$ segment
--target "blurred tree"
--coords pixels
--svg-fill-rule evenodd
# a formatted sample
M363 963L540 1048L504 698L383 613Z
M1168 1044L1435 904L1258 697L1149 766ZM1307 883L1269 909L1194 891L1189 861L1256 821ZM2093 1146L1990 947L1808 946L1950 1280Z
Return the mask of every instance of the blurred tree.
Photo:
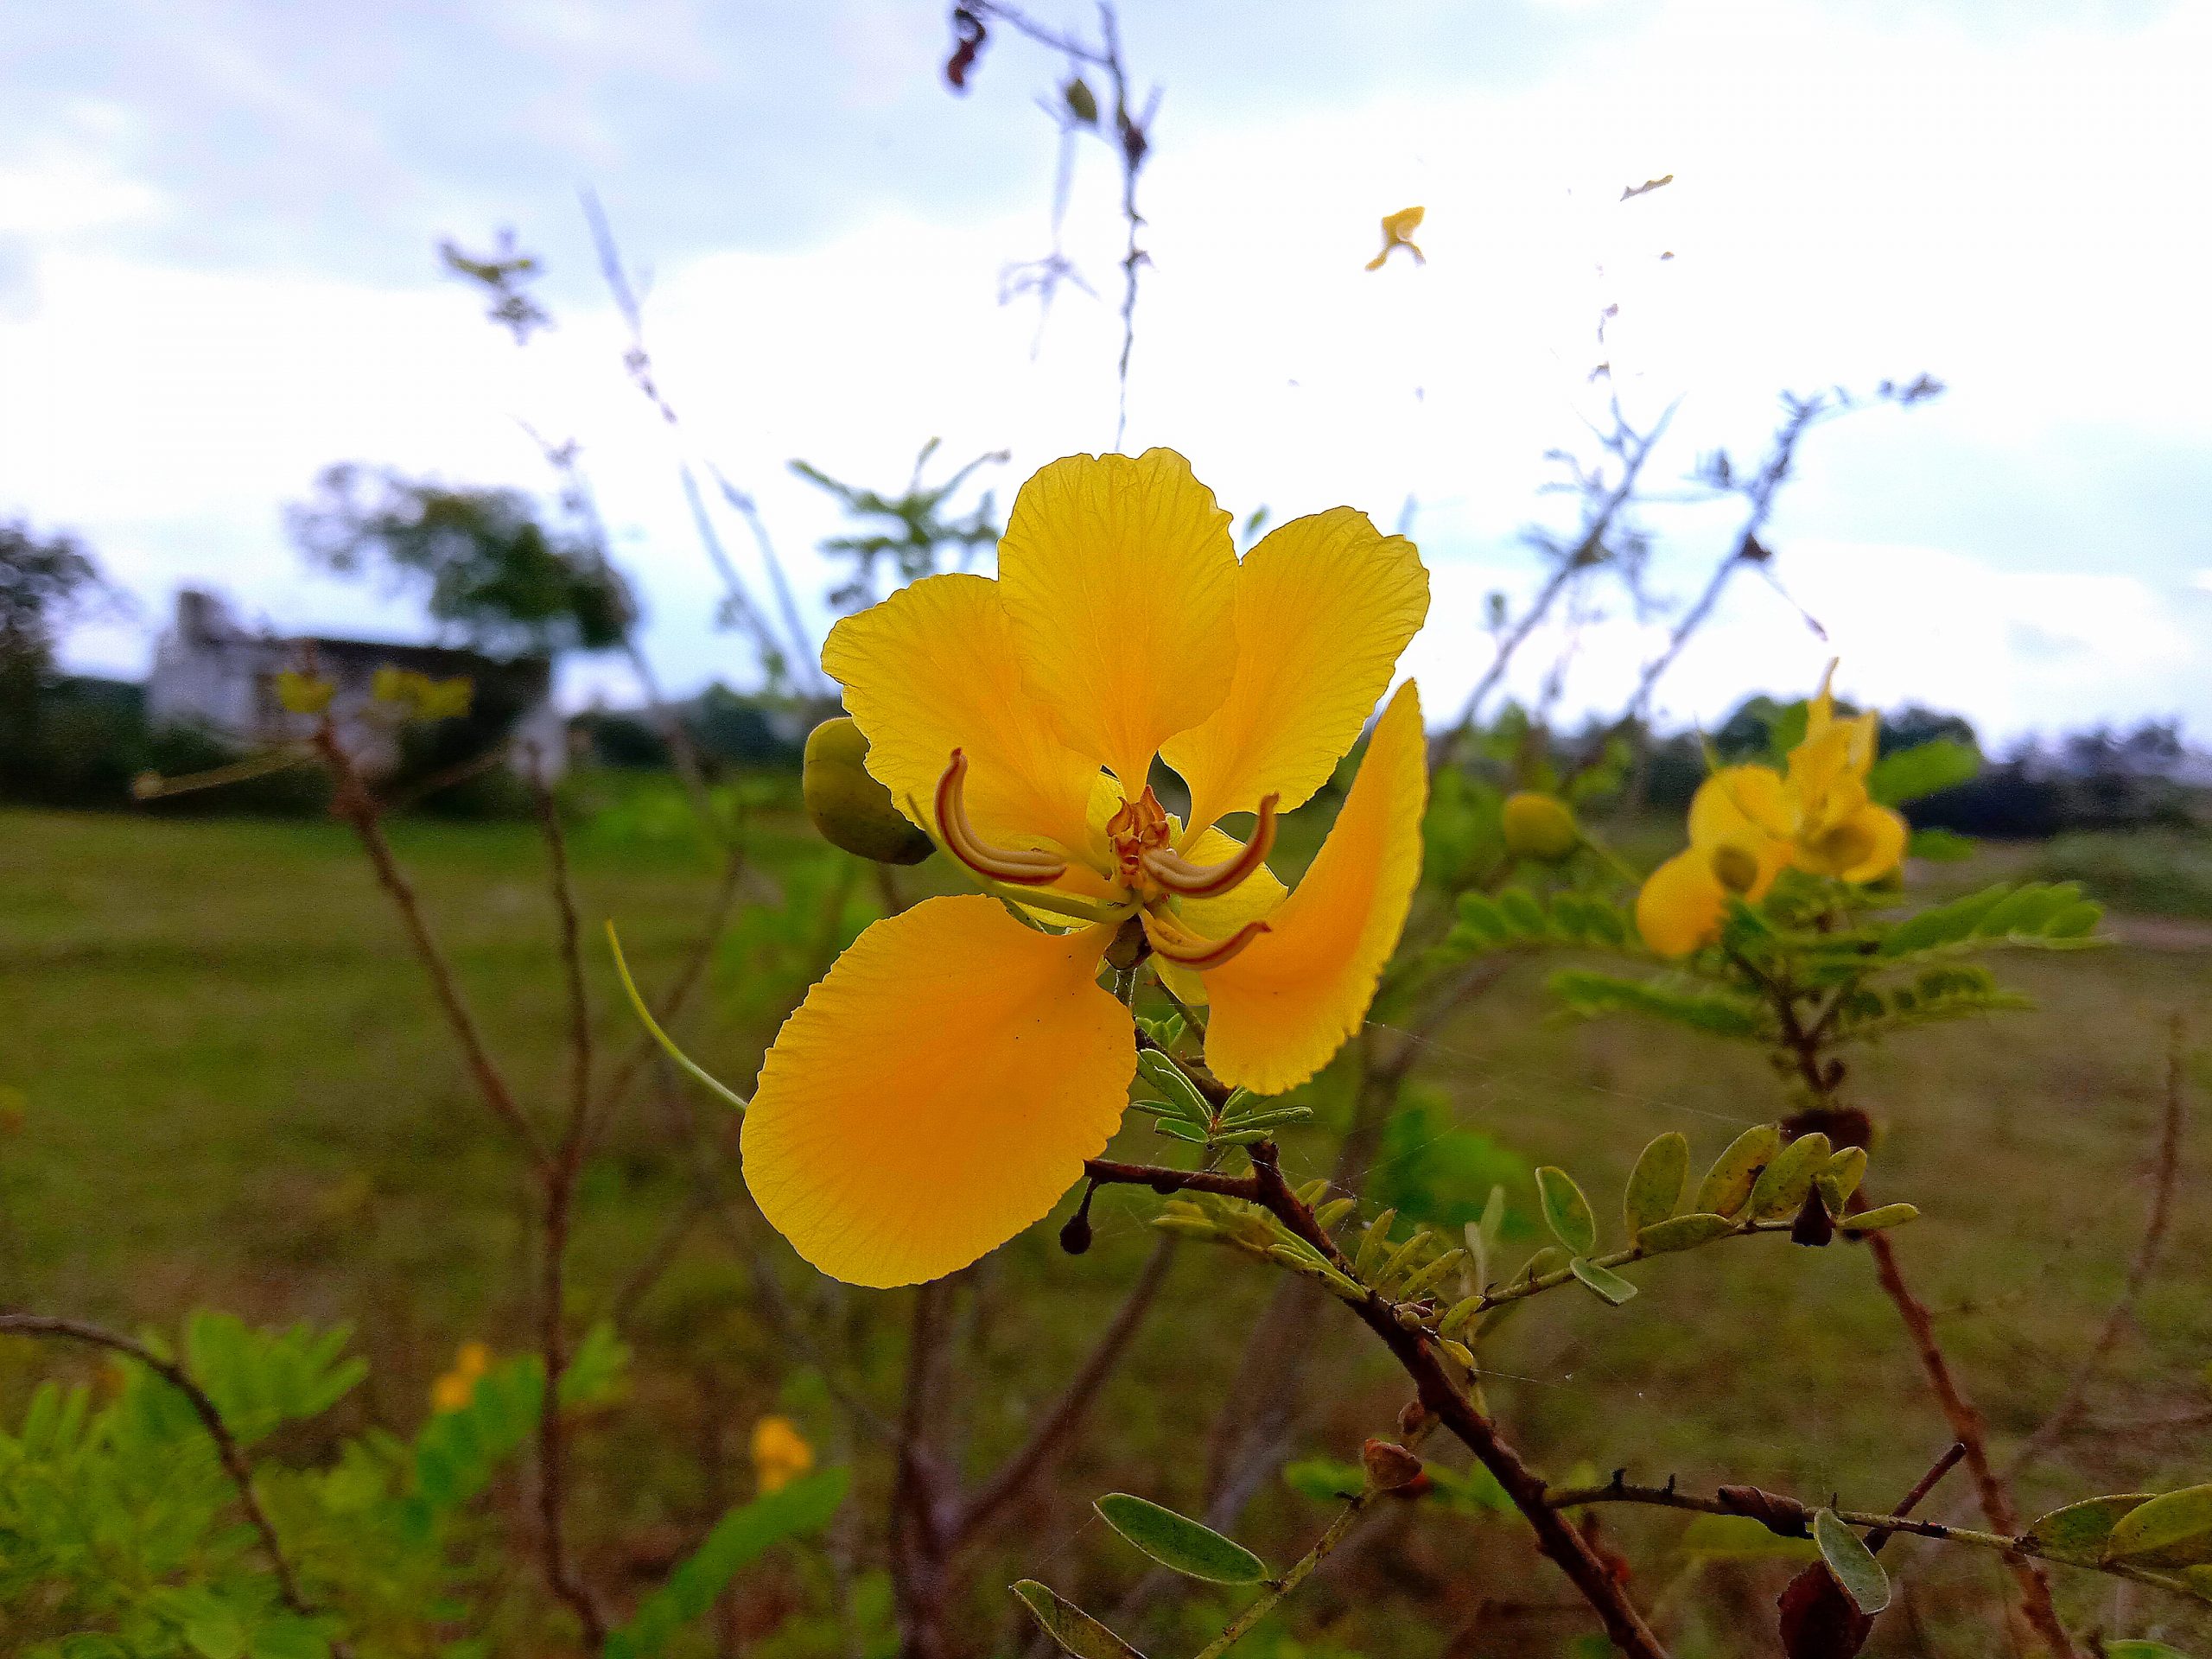
M961 569L967 569L977 548L995 543L1001 531L994 519L995 499L988 491L966 518L944 516L946 503L979 467L1007 461L1008 451L988 452L961 467L940 485L925 486L922 474L941 441L932 437L921 449L904 493L892 496L836 480L804 460L793 460L792 470L836 497L849 516L860 521L883 521L882 530L827 538L819 544L824 553L854 561L853 578L830 592L831 603L850 612L876 602L878 563L888 556L900 585L938 572L941 548L957 548Z
M321 474L316 501L287 510L289 533L312 563L347 576L381 565L399 587L425 589L428 614L477 649L500 655L607 649L623 643L636 614L632 594L591 537L550 530L540 522L528 497L515 490L448 486L341 462Z
M78 540L64 532L41 538L24 521L0 524L0 665L10 675L22 671L41 675L50 667L58 630L88 603L111 593L95 562Z

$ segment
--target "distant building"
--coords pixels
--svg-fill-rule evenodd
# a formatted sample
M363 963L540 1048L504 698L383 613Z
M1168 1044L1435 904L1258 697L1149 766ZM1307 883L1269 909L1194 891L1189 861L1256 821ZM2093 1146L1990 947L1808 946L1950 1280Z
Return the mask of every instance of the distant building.
M552 704L550 662L543 657L503 662L466 649L250 632L238 625L219 594L188 588L177 594L175 618L158 640L146 690L147 716L151 725L193 725L241 747L262 747L305 738L315 721L284 710L276 693L277 673L312 664L336 686L331 709L346 731L356 761L372 774L389 771L398 760L396 730L371 714L372 677L383 666L414 671L440 680L465 675L474 683L479 715L512 711L512 762L520 767L534 746L548 776L559 775L567 759L566 724Z

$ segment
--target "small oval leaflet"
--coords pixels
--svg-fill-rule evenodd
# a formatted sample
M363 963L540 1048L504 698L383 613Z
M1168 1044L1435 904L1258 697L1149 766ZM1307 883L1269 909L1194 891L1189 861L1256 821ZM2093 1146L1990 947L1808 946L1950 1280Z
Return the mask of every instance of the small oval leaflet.
M2101 1643L2104 1659L2191 1659L2190 1656L2162 1642L2143 1638L2107 1640Z
M1732 1215L1748 1200L1758 1172L1772 1159L1781 1144L1781 1129L1777 1124L1763 1124L1746 1130L1719 1155L1700 1185L1693 1206L1696 1211Z
M1264 1563L1250 1551L1196 1521L1144 1498L1124 1493L1110 1493L1095 1500L1094 1508L1105 1522L1135 1547L1172 1571L1217 1585L1262 1582L1268 1575Z
M1569 1262L1570 1269L1580 1282L1611 1306L1618 1307L1637 1294L1637 1287L1620 1275L1578 1255Z
M1832 1152L1827 1135L1815 1131L1801 1136L1777 1153L1754 1184L1749 1200L1754 1217L1768 1218L1792 1214L1802 1205L1816 1171L1825 1166Z
M1919 1212L1916 1205L1907 1203L1895 1203L1865 1211L1840 1219L1836 1225L1845 1233L1854 1236L1904 1224L1917 1218Z
M1039 1581L1024 1579L1009 1588L1021 1600L1046 1636L1063 1652L1078 1659L1143 1659L1141 1656L1100 1622Z
M1688 1176L1688 1141L1679 1132L1668 1132L1653 1140L1643 1151L1629 1179L1624 1201L1624 1217L1631 1239L1645 1228L1671 1217L1679 1204Z
M1822 1509L1815 1515L1812 1530L1821 1556L1853 1605L1863 1613L1871 1617L1885 1609L1891 1598L1891 1587L1885 1573L1861 1538L1830 1509Z
M2178 1566L2212 1560L2212 1483L2159 1495L2130 1510L2114 1524L2104 1545L2103 1558L2109 1560L2139 1557L2160 1552L2171 1552L2175 1557L2165 1564Z
M2037 1517L2026 1535L2048 1554L2096 1562L2119 1520L2152 1498L2152 1494L2135 1493L2103 1496L2078 1501Z
M1580 1188L1563 1169L1546 1165L1535 1172L1544 1215L1552 1232L1572 1256L1587 1255L1596 1246L1598 1236L1593 1211Z
M1694 1211L1640 1229L1634 1242L1647 1255L1656 1255L1694 1248L1735 1231L1736 1224L1723 1215Z

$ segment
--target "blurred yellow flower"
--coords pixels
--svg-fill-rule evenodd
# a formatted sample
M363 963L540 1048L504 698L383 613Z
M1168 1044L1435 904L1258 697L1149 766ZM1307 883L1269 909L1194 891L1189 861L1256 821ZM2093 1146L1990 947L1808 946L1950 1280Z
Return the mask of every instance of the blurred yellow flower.
M1425 218L1425 207L1414 206L1383 216L1381 224L1383 241L1381 251L1364 268L1370 271L1381 269L1395 249L1402 247L1413 255L1417 264L1425 264L1425 256L1412 238Z
M994 896L937 897L869 927L785 1024L767 1056L741 1134L746 1176L767 1218L818 1268L853 1282L885 1287L934 1278L966 1265L1045 1215L1117 1128L1135 1065L1135 1028L1127 1009L1096 981L1109 945L1122 967L1147 954L1185 1001L1210 1000L1206 1062L1222 1082L1273 1095L1311 1077L1357 1027L1403 924L1419 871L1427 760L1418 697L1409 683L1390 701L1328 839L1294 894L1265 867L1277 816L1309 800L1352 745L1427 608L1427 575L1413 545L1344 507L1286 523L1238 562L1224 512L1179 454L1157 448L1139 457L1076 455L1048 464L1021 487L999 550L999 576L931 575L835 627L823 655L868 743L866 770ZM1156 756L1182 774L1192 802L1187 823L1166 812L1147 783ZM1237 812L1257 815L1249 844L1215 827ZM1072 931L1026 925L1000 899L1030 914Z
M438 681L417 671L402 669L387 664L376 670L372 680L372 696L375 701L397 705L406 719L435 721L463 715L468 711L473 696L473 683L467 676L458 676Z
M487 1344L474 1339L461 1344L453 1368L433 1382L429 1395L433 1411L442 1414L462 1409L471 1402L478 1382L489 1370L493 1357Z
M305 715L321 715L327 709L335 690L334 683L320 676L287 669L278 671L275 677L275 690L280 706L288 712Z
M1681 957L1717 938L1731 893L1753 902L1763 897L1785 867L1859 884L1878 880L1898 867L1909 831L1900 814L1870 799L1865 780L1875 760L1878 716L1872 712L1846 720L1835 716L1831 690L1835 664L1832 663L1808 709L1806 734L1788 755L1787 775L1758 764L1720 768L1706 779L1692 801L1688 817L1689 847L1654 870L1637 897L1637 918L1644 943L1662 956Z
M772 1414L758 1421L752 1433L751 1451L760 1493L764 1497L778 1491L812 1469L815 1459L812 1447L790 1418Z

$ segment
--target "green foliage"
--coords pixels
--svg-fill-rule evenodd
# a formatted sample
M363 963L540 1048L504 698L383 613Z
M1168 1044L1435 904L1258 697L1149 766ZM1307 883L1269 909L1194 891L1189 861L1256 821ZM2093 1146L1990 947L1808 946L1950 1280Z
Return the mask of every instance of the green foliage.
M458 630L469 643L493 653L606 648L620 642L634 620L634 601L589 536L562 534L542 524L530 499L513 490L455 488L342 462L320 474L315 504L289 510L289 532L312 562L342 575L382 568L402 584L421 590L429 616Z
M1624 1219L1628 1235L1634 1239L1646 1229L1673 1217L1680 1205L1688 1178L1689 1153L1688 1140L1679 1133L1670 1132L1658 1136L1644 1148L1631 1173L1624 1195Z
M1869 796L1876 802L1894 806L1970 781L1980 772L1981 763L1978 751L1966 743L1940 738L1883 755L1870 770L1866 781Z
M964 518L949 516L947 504L980 467L1005 461L1006 451L989 452L961 467L940 485L924 485L922 476L941 441L932 437L921 449L905 491L896 496L841 482L801 459L790 463L794 473L832 495L849 516L861 522L878 521L881 529L826 538L818 544L824 554L853 561L853 576L830 594L831 602L841 609L857 609L876 601L879 563L888 560L898 585L938 572L943 548L957 549L964 570L978 550L995 543L999 535L992 495L987 492Z
M1179 1574L1213 1583L1232 1585L1262 1582L1268 1576L1264 1563L1252 1552L1200 1522L1151 1501L1126 1493L1110 1493L1094 1501L1094 1508L1109 1526L1146 1555Z
M1597 1247L1598 1233L1594 1214L1583 1191L1563 1169L1548 1166L1537 1168L1535 1178L1546 1224L1563 1248L1574 1256L1586 1255Z
M1411 1220L1453 1230L1481 1219L1491 1191L1503 1188L1507 1200L1501 1223L1501 1236L1517 1241L1533 1237L1535 1230L1526 1203L1534 1177L1527 1160L1510 1147L1480 1131L1447 1127L1446 1097L1439 1091L1415 1085L1404 1092L1412 1103L1386 1122L1367 1192L1373 1201Z
M1564 890L1542 899L1524 887L1509 887L1492 897L1476 892L1462 893L1458 902L1458 923L1446 941L1445 950L1465 957L1507 949L1572 948L1613 950L1643 954L1632 917L1597 894Z
M761 1497L728 1513L696 1551L677 1567L660 1588L646 1598L628 1624L608 1635L604 1659L652 1659L682 1626L704 1615L736 1572L779 1543L819 1531L832 1517L847 1496L849 1475L840 1468L804 1476L775 1493Z
M1059 1650L1075 1659L1142 1659L1141 1656L1106 1626L1037 1580L1023 1580L1010 1586L1013 1593L1020 1599L1040 1629Z
M1891 1592L1886 1573L1863 1540L1829 1508L1816 1511L1812 1524L1813 1537L1822 1558L1848 1598L1860 1612L1870 1617L1887 1607Z
M1637 1014L1714 1035L1750 1041L1764 1041L1771 1027L1764 1009L1748 995L1726 988L1700 989L1679 976L1640 982L1586 970L1566 970L1551 976L1550 987L1572 1012L1586 1018L1618 1013Z
M340 1637L357 1655L438 1652L452 1627L481 1628L489 1611L477 1600L498 1579L482 1578L456 1546L474 1534L462 1510L508 1467L537 1425L545 1394L541 1363L530 1356L492 1365L461 1408L431 1415L410 1445L379 1429L337 1441L319 1467L261 1455L251 1469L255 1491L296 1573L311 1616L288 1608L257 1529L241 1523L239 1497L202 1421L184 1394L138 1363L116 1361L120 1385L104 1405L86 1388L41 1383L13 1433L0 1430L0 1639L35 1659L327 1659ZM345 1329L258 1331L226 1314L196 1313L187 1321L178 1363L207 1395L242 1450L251 1455L295 1439L279 1431L321 1419L362 1382L365 1364L345 1355ZM647 1598L618 1653L642 1656L709 1602L733 1573L773 1543L819 1529L843 1497L845 1472L829 1470L731 1513L666 1585ZM603 1325L587 1334L563 1379L563 1401L579 1408L610 1396L627 1364L627 1349Z
M2063 835L2045 846L2037 864L2038 873L2047 879L2076 882L2099 899L2133 913L2212 920L2212 836L2201 830L2139 830Z

